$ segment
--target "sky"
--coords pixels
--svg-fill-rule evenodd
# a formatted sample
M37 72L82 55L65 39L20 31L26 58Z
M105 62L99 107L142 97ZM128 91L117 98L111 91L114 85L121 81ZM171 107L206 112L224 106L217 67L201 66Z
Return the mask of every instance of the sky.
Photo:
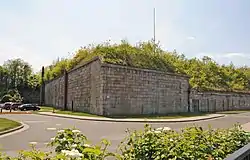
M93 43L97 44L109 39L114 42L118 42L124 38L133 44L140 41L146 41L153 38L153 8L156 8L156 38L165 50L171 51L175 49L189 58L198 57L209 56L220 64L228 64L232 62L237 66L250 65L250 0L142 0L40 0L0 0L0 65L9 59L20 58L30 63L35 71L39 71L42 67L50 64L59 57L69 58L78 48Z

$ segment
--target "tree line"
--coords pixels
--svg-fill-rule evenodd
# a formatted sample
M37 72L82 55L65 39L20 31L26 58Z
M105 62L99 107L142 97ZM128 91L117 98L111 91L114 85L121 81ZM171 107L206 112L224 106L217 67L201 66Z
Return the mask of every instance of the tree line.
M21 91L24 90L34 90L39 88L41 83L40 77L42 77L38 74L35 74L32 69L30 64L21 59L13 59L7 61L1 66L0 67L0 99L2 102L11 101L23 101L23 96L22 98Z
M250 69L247 67L235 67L232 63L229 65L221 65L217 63L209 57L205 56L201 59L195 58L189 59L183 54L177 53L175 50L171 52L162 49L159 43L156 44L152 41L140 42L135 45L131 45L126 41L122 39L121 43L113 44L109 41L95 45L92 44L84 47L82 47L75 52L73 58L59 58L50 65L45 67L44 81L51 80L63 74L65 70L70 70L79 65L97 56L99 56L103 62L128 66L151 69L175 73L184 74L190 76L190 83L191 87L201 90L212 90L235 91L250 91ZM21 59L13 59L5 62L0 68L0 93L4 93L11 89L15 89L19 90L23 88L39 88L41 84L41 72L34 73L31 67L31 65Z

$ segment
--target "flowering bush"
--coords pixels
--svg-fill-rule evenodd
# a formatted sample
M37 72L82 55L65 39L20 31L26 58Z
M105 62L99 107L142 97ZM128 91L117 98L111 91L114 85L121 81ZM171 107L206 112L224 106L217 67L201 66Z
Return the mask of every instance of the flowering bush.
M75 160L103 160L109 158L120 160L182 160L213 159L220 160L224 159L227 155L232 153L247 144L250 139L250 133L243 131L241 127L237 125L230 129L211 129L205 130L200 127L194 126L186 128L179 132L174 131L166 127L153 129L148 125L146 125L143 131L128 131L128 135L121 144L119 148L121 154L117 154L108 152L108 147L110 142L103 139L99 145L91 145L83 134L79 130L73 129L69 129L59 130L57 134L51 141L49 145L55 148L55 153L51 152L43 152L35 149L34 144L31 151L21 151L17 158L11 158L0 154L0 160Z
M153 129L148 125L146 125L144 131L128 131L129 135L122 143L120 147L119 147L122 154L121 157L125 160L137 159L160 160L187 160L208 159L208 158L220 160L225 158L227 155L232 153L245 145L249 142L250 138L249 133L243 131L241 127L237 125L230 129L212 129L204 130L200 127L195 126L186 128L180 132L175 131L162 128Z
M107 149L110 144L110 142L106 140L102 140L100 145L91 145L86 142L88 142L86 136L83 135L79 130L73 129L74 130L68 129L64 129L66 130L59 130L57 134L54 138L51 139L51 143L48 145L56 147L55 148L55 152L60 153L71 159L89 159L100 160L110 156L115 156L115 154L108 152Z

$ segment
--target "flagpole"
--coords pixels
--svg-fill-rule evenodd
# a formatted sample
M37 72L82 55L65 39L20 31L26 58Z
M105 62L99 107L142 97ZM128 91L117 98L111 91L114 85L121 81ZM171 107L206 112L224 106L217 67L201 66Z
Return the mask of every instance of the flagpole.
M155 8L154 7L153 14L153 35L154 33L153 38L155 44L156 39L155 34L155 26L156 20L155 16L156 16L155 12Z
M156 31L155 33L156 27L156 12L155 14L156 11L154 7L153 14L153 36L154 48L154 52L155 52L156 38Z

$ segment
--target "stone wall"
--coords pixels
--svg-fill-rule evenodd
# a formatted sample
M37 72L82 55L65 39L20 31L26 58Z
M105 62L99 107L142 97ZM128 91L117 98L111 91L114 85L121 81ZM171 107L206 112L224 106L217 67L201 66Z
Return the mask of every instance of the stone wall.
M101 85L100 74L100 69L101 65L99 60L96 59L78 68L73 70L68 73L68 81L67 108L68 110L72 110L72 105L74 111L79 111L96 114L102 114L102 109L100 105L99 106L100 96L100 89Z
M195 90L189 90L189 77L181 75L152 70L135 68L131 67L101 63L98 57L66 73L62 76L51 81L45 84L45 105L54 106L54 107L64 109L65 106L67 110L79 111L101 115L107 115L111 116L120 115L162 114L186 112L210 112L240 109L250 109L250 94L243 93L223 92L199 92Z
M239 110L250 109L250 94L245 93L229 92L219 92L213 91L201 92L194 90L192 90L190 96L190 110L193 112L213 112L220 111L235 110Z
M45 105L49 106L53 106L57 108L63 108L64 104L64 93L65 79L64 75L51 81L46 83L45 86Z
M102 85L102 95L103 99L102 103L105 115L130 115L153 114L163 114L179 112L188 112L188 89L189 85L188 80L190 79L186 76L183 76L175 74L166 73L152 70L142 69L135 68L108 64L103 64L101 69Z
M39 104L40 100L40 90L38 89L32 89L24 88L26 89L21 89L19 90L21 95L23 98L23 102L26 103L35 103Z
M96 58L86 63L68 72L68 73L45 84L45 105L49 106L53 106L57 108L64 109L64 106L66 106L66 109L69 110L79 111L97 114L102 114L102 109L99 104L101 91L100 69L101 65L99 60L100 59ZM65 79L66 75L68 77ZM66 84L66 89L65 87Z

